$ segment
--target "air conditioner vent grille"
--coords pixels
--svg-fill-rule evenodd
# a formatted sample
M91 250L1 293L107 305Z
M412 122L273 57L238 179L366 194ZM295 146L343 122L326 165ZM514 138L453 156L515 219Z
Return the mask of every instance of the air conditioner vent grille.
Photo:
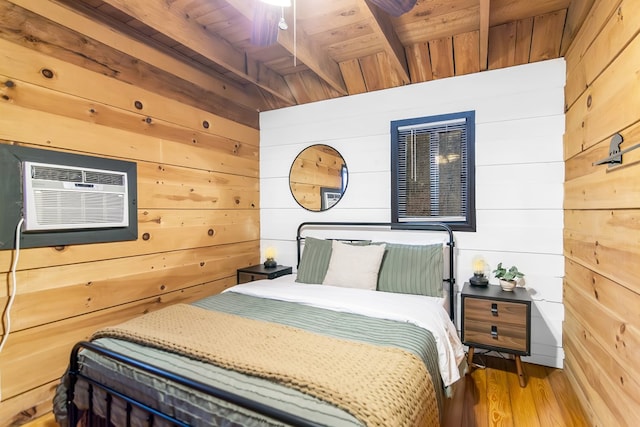
M85 182L88 183L98 184L117 185L124 185L124 176L121 174L114 174L106 173L91 171L85 171Z
M32 165L32 179L38 179L55 181L74 182L83 182L82 170L49 167Z
M107 193L77 192L70 192L39 190L34 193L38 224L45 226L58 224L75 225L81 226L89 224L93 225L123 222L125 198L121 194Z

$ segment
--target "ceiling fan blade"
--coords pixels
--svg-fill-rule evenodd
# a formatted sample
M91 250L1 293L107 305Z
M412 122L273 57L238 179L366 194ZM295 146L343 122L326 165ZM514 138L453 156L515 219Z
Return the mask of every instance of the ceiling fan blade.
M258 46L268 46L276 43L278 31L278 23L280 16L280 7L269 5L259 1L255 5L252 25L251 44Z
M391 15L397 17L411 10L416 4L417 0L368 0L372 3L376 5Z

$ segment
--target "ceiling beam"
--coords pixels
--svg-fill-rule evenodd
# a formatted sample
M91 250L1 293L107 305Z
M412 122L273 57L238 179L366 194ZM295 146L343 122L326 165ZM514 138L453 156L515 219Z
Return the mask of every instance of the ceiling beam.
M342 95L348 94L344 80L338 63L329 56L326 51L322 49L311 39L307 35L302 29L296 29L295 23L292 23L287 31L278 31L278 43L303 63L330 86ZM289 22L293 22L292 13L288 13L291 18ZM295 39L294 38L294 31L297 31Z
M283 77L268 68L249 58L246 52L237 50L223 39L209 32L195 21L189 18L187 14L175 5L180 4L163 0L103 0L108 4L162 33L168 37L202 55L208 59L224 67L237 76L257 85L282 100L289 105L295 105L296 102Z
M180 58L166 46L152 40L143 42L134 35L135 31L118 21L104 15L99 16L93 8L75 0L67 0L65 4L72 4L72 9L52 1L11 0L12 3L77 32L90 37L97 41L143 61L157 68L166 70L180 78L198 85L205 89L225 99L229 99L238 104L256 111L261 105L261 99L256 93L250 92L238 83L221 75L212 73L201 64L185 56Z
M479 0L480 5L480 9L479 13L480 17L479 32L479 67L480 71L486 71L488 68L488 54L490 10L490 0Z
M389 14L383 11L377 6L366 0L358 0L359 5L364 15L368 15L374 32L383 45L383 50L389 58L390 64L397 72L403 84L407 84L411 83L405 50L395 30Z
M277 42L293 56L307 67L334 89L344 96L348 94L338 63L328 56L326 52L322 49L308 37L304 31L297 29L294 21L293 8L288 8L285 13L285 18L290 27L286 30L278 30L277 35ZM252 0L228 0L226 1L240 13L251 21L253 21L255 16L254 11L254 4ZM296 37L294 41L294 31L297 31ZM300 7L299 3L296 7Z

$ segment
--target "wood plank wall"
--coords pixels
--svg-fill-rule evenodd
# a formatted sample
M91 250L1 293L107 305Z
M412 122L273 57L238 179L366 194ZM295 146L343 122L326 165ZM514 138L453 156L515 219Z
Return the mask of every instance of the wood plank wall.
M640 11L640 3L636 0L605 0L595 2L585 22L567 51L566 126L564 153L566 162L564 247L565 257L565 275L564 286L565 320L563 327L566 371L594 426L634 425L640 417L640 369L636 359L640 346L640 222L640 149L623 155L623 167L608 170L606 165L592 166L593 162L608 156L611 136L619 132L624 139L621 149L640 143Z
M175 78L172 86L141 84L125 80L132 75L125 62L117 62L120 52L56 24L54 15L44 18L3 0L0 36L0 143L122 159L138 163L138 212L139 238L135 241L27 249L21 250L17 271L17 295L12 311L12 329L0 359L0 425L19 425L51 409L52 390L66 367L72 343L89 337L101 325L112 324L173 303L189 301L216 293L236 282L236 268L259 263L259 133L257 128L221 117L213 105L187 103L182 96L195 88ZM13 251L0 251L0 307L7 305ZM30 31L43 31L32 23L49 28L51 37L45 42ZM110 74L96 68L96 63L109 64ZM170 74L157 69L158 83ZM241 122L258 123L256 112L254 117L245 117ZM51 70L53 78L45 78L43 69Z

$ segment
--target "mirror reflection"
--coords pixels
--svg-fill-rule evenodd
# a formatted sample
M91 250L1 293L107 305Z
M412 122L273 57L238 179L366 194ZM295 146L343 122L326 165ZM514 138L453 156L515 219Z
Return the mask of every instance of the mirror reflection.
M289 179L291 193L298 204L305 209L317 212L329 209L340 200L347 186L347 169L345 161L338 151L328 145L318 144L306 148L298 154L291 167Z

